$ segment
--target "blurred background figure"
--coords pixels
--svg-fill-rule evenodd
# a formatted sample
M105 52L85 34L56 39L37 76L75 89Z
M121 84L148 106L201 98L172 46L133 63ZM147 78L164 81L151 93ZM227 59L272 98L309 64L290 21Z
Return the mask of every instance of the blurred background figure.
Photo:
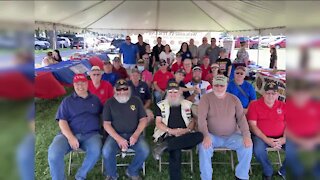
M272 69L277 69L277 52L275 47L271 47L273 48L270 48L270 63L269 68Z

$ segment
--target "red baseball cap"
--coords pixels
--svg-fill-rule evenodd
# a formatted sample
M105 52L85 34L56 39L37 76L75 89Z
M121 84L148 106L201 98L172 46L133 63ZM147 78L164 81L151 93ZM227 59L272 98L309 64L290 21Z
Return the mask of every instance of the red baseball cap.
M83 74L76 74L73 79L73 83L82 82L87 82L88 81L87 77Z

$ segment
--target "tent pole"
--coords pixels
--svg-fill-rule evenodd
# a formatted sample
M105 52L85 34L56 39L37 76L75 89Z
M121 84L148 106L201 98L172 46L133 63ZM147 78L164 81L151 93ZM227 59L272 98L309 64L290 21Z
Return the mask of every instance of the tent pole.
M257 54L258 52L257 57L257 65L259 65L259 59L260 55L259 57L260 51L260 39L261 35L261 31L259 28L259 32L258 43L258 49Z

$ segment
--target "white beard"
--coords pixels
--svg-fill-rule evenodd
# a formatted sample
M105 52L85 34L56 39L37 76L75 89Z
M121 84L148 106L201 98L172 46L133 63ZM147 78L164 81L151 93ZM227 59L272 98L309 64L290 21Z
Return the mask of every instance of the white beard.
M115 96L117 95L114 96L116 100L120 103L124 103L128 102L128 101L130 98L130 96Z
M222 93L220 93L214 92L215 95L219 98L221 98L225 96L226 92Z
M171 100L168 96L168 94L165 99L168 100L170 107L175 107L180 106L183 99L184 99L182 95L176 99L175 100Z

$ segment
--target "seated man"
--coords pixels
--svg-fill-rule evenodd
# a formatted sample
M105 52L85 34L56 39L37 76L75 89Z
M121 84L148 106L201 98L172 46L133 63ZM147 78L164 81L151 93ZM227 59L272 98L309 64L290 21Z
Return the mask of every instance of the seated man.
M99 98L92 94L88 93L88 81L84 74L78 74L74 76L73 83L75 91L71 95L64 98L58 109L56 116L61 132L55 137L48 150L48 158L50 169L50 173L53 180L59 180L66 179L64 172L64 156L72 150L82 149L86 152L86 156L81 166L78 170L75 176L75 179L80 180L86 179L87 174L94 166L99 159L102 145L101 136L99 133L101 125L100 122L100 115L102 108Z
M115 57L113 61L113 67L112 72L116 73L118 75L119 79L124 79L128 80L129 78L127 71L121 64L121 59L119 57Z
M105 164L105 171L107 176L106 180L114 180L118 178L117 172L116 157L117 154L120 150L125 153L129 148L135 150L135 156L131 163L126 170L126 174L130 179L137 180L142 178L138 175L141 168L149 153L149 147L145 139L141 134L147 125L146 113L141 101L138 97L132 96L130 88L124 79L117 80L114 90L114 97L107 101L104 107L103 112L104 128L109 135L106 140L102 151Z
M238 66L235 70L235 74L234 78L235 79L230 81L227 88L227 92L232 94L238 97L244 109L245 113L247 113L247 109L251 101L256 100L256 93L254 88L253 85L248 82L244 80L246 75L246 67L242 66Z
M235 96L226 92L227 78L223 75L217 75L213 82L213 92L206 94L201 98L198 109L198 125L199 131L203 133L204 137L202 144L199 144L199 159L201 180L212 180L212 166L211 157L213 156L214 148L223 147L236 150L239 162L235 171L236 179L249 179L249 172L252 155L252 142L248 124L240 100ZM239 127L241 132L238 132L238 125Z
M202 75L202 71L201 67L197 66L195 66L192 70L192 81L186 84L187 89L188 88L192 88L194 89L188 92L192 95L187 99L189 100L195 104L199 104L200 98L205 94L212 92L212 87L210 83L201 79Z
M152 122L154 119L154 115L152 111L150 110L151 106L151 95L150 90L147 84L144 82L139 79L141 79L141 75L138 69L133 68L130 75L130 81L128 81L128 85L129 85L131 89L132 95L138 97L142 101L147 114L148 122L148 124Z
M203 139L203 135L199 132L194 132L195 123L192 117L191 110L192 103L189 101L183 99L182 93L177 82L173 79L168 82L167 91L167 95L165 100L158 102L156 108L156 126L153 137L154 137L156 142L160 142L158 143L153 152L154 159L159 159L164 150L167 150L169 153L169 174L171 180L181 180L181 149L190 149L200 143Z
M154 81L153 83L154 87L154 91L155 101L156 103L162 100L165 93L166 86L169 79L173 78L173 74L167 70L168 66L168 65L165 60L161 60L159 65L160 67L160 69L155 73L154 77Z
M144 82L146 82L149 88L151 87L153 79L153 76L151 72L147 70L147 64L146 60L142 59L139 59L137 63L137 68L141 74L141 80Z
M254 135L252 136L253 142L253 151L255 156L257 160L262 166L263 171L263 175L262 179L267 180L271 180L273 173L273 168L271 163L268 158L268 155L266 149L267 147L271 147L277 149L283 148L286 140L284 136L285 125L284 121L285 113L285 105L282 101L277 100L279 95L277 91L278 87L274 82L270 82L265 85L264 89L265 91L262 97L258 100L253 101L249 106L248 111L247 117L251 131ZM278 172L278 175L285 177L285 163Z
M113 72L112 73L113 66L110 61L105 61L104 64L103 68L104 72L102 75L102 80L106 80L107 81L113 86L114 86L116 82L119 78L117 74Z
M113 96L113 88L111 84L107 81L105 81L101 80L102 75L102 71L100 70L99 66L93 66L89 74L91 79L88 84L88 88L89 92L97 96L100 100L102 104L103 105L107 100Z

